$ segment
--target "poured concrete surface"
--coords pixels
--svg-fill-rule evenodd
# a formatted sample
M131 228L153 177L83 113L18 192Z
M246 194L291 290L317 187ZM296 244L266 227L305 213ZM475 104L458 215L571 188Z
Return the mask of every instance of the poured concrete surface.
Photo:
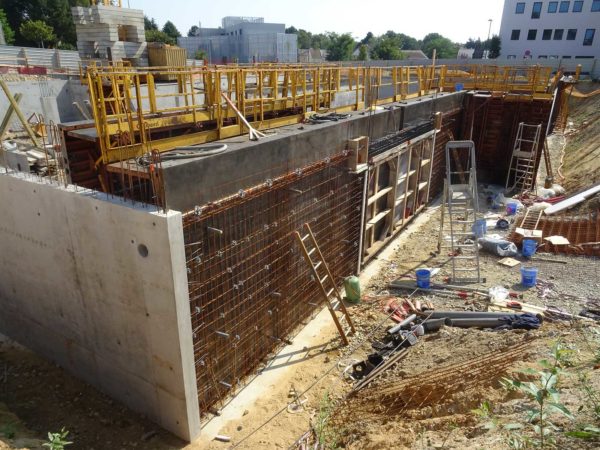
M225 152L209 157L175 161L163 161L162 166L166 203L169 208L181 211L188 211L199 205L218 200L237 193L240 189L244 189L264 183L267 179L277 177L326 157L341 153L346 147L348 140L361 136L368 136L374 140L410 125L429 120L436 111L448 112L461 107L464 93L441 94L389 105L389 109L383 109L371 112L353 112L349 118L325 124L297 124L274 129L275 134L257 141L249 141L247 135L222 140L228 147Z
M172 210L165 214L117 200L112 201L103 195L39 182L36 176L0 174L0 327L0 331L68 370L184 439L193 439L199 435L199 416L190 320L181 214Z

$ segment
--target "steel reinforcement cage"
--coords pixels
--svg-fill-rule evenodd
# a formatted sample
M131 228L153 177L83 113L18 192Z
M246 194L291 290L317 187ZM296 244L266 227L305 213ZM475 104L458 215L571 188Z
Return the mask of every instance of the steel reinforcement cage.
M101 155L96 164L106 164L131 158L155 150L161 152L171 150L178 146L198 144L243 134L248 131L235 108L257 129L266 129L301 122L307 113L329 110L350 111L445 91L453 91L457 88L482 90L511 95L550 99L549 83L552 69L545 67L509 67L476 65L448 66L345 67L334 65L290 65L260 64L253 66L169 67L137 68L123 65L103 67L89 66L84 76L88 84ZM167 84L158 82L162 77L176 81Z
M361 210L364 175L349 173L346 155L338 155L303 168L222 201L198 208L184 215L184 232L199 405L202 414L218 409L224 398L242 384L243 377L252 373L281 342L321 304L318 284L311 277L310 270L294 238L294 232L309 222L337 284L345 277L356 273L359 258Z

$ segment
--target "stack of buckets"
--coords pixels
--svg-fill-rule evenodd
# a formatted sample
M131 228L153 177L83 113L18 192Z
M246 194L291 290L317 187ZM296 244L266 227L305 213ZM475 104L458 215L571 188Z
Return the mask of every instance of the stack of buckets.
M522 266L520 270L522 279L521 284L525 287L535 287L537 279L538 268L532 267ZM534 255L536 251L537 247L537 241L529 239L524 239L522 246L522 255L528 258Z
M418 288L427 289L430 287L430 283L431 271L428 269L417 269L415 273L416 274L417 286Z

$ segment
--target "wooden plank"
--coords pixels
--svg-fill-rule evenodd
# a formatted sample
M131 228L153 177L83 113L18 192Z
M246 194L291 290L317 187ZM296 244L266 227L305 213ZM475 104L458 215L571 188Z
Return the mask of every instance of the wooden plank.
M390 191L394 188L390 186L383 189L378 192L374 195L370 197L369 198L367 204L370 205L378 200L390 192Z
M374 217L370 220L369 219L368 225L374 225L387 216L391 211L391 209L387 209L379 213Z

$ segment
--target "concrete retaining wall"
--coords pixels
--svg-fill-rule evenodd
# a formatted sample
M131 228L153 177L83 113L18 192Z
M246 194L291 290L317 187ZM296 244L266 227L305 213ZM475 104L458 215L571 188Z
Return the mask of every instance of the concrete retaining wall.
M161 214L117 201L92 197L91 191L84 192L37 182L32 176L0 174L0 331L27 346L186 440L196 438L200 432L181 214L173 211Z
M401 129L430 119L436 111L447 112L461 107L464 94L459 92L421 98L413 101L390 105L393 109L377 111L371 114L356 112L349 118L327 124L286 126L275 130L276 135L256 141L249 141L246 135L219 141L228 144L228 151L210 157L181 161L162 161L166 201L169 208L184 211L192 210L195 205L200 205L232 195L243 189L257 185L288 172L341 152L345 149L348 140L360 136L369 136L374 140Z
M56 123L75 121L85 119L73 105L74 101L78 102L83 109L89 111L84 103L89 100L87 86L81 84L79 80L51 79L42 78L35 80L6 81L13 96L18 93L24 94L19 104L22 111L27 119L34 113L42 114L46 121L52 120ZM0 118L4 116L9 106L9 102L4 93L0 90ZM9 128L21 131L22 126L15 114Z

